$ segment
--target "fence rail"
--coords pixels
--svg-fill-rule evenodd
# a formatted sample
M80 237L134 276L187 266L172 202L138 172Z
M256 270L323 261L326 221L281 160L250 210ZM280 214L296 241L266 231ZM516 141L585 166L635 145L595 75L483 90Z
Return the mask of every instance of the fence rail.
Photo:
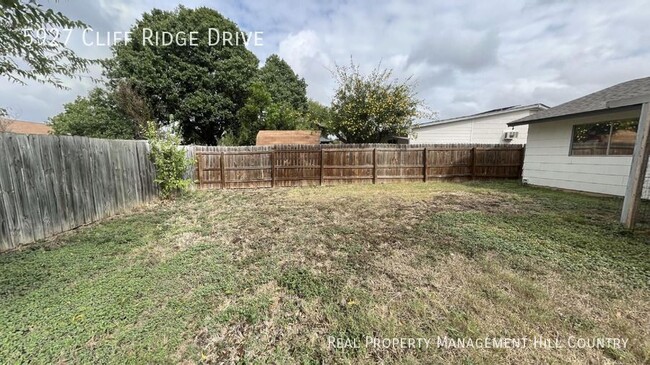
M280 145L264 147L218 147L188 146L188 155L197 159L196 169L193 173L200 188L237 188L342 184L355 183L377 183L403 181L420 181L458 179L511 179L520 178L523 164L524 147L520 145L413 145L409 146L371 145L346 145L340 146Z
M154 182L154 168L148 158L148 145L146 141L103 140L80 137L0 133L0 250L6 250L72 229L124 211L152 199L158 194Z

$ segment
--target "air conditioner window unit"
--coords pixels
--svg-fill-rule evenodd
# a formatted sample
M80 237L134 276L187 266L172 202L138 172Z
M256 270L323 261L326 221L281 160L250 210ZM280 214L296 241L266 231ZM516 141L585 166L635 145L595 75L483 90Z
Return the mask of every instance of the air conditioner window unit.
M503 138L505 140L511 140L518 137L518 131L509 130L505 130L507 131L504 131Z

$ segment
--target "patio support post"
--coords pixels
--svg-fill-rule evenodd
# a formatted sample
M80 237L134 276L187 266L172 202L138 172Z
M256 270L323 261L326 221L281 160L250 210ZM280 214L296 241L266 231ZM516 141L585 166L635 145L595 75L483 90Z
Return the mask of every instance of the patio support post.
M620 221L626 228L633 228L635 223L636 215L641 197L647 167L650 148L647 143L650 141L650 102L646 101L642 105L641 113L637 130L637 134L624 201Z

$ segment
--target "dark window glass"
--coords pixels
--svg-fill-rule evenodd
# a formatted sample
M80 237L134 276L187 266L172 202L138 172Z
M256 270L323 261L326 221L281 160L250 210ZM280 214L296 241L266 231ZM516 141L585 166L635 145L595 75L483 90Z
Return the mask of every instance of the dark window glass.
M623 121L605 122L580 125L573 126L573 138L571 148L571 155L632 155L636 139L636 131L638 124L638 120L627 120Z

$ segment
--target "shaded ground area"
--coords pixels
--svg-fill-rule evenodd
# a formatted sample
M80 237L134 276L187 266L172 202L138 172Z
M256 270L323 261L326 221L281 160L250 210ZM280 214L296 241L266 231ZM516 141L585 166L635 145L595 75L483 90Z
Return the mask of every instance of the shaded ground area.
M616 225L620 200L523 187L516 183L477 182L464 184L422 183L289 189L196 192L176 201L157 204L0 257L0 358L9 363L32 361L40 363L232 363L486 363L648 363L650 356L650 233L639 230L630 233ZM435 345L414 349L365 346L366 338L438 338L551 338L566 346L571 338L617 337L629 339L625 349L527 348L507 349L439 348ZM329 336L356 341L358 348L333 349L328 343Z

